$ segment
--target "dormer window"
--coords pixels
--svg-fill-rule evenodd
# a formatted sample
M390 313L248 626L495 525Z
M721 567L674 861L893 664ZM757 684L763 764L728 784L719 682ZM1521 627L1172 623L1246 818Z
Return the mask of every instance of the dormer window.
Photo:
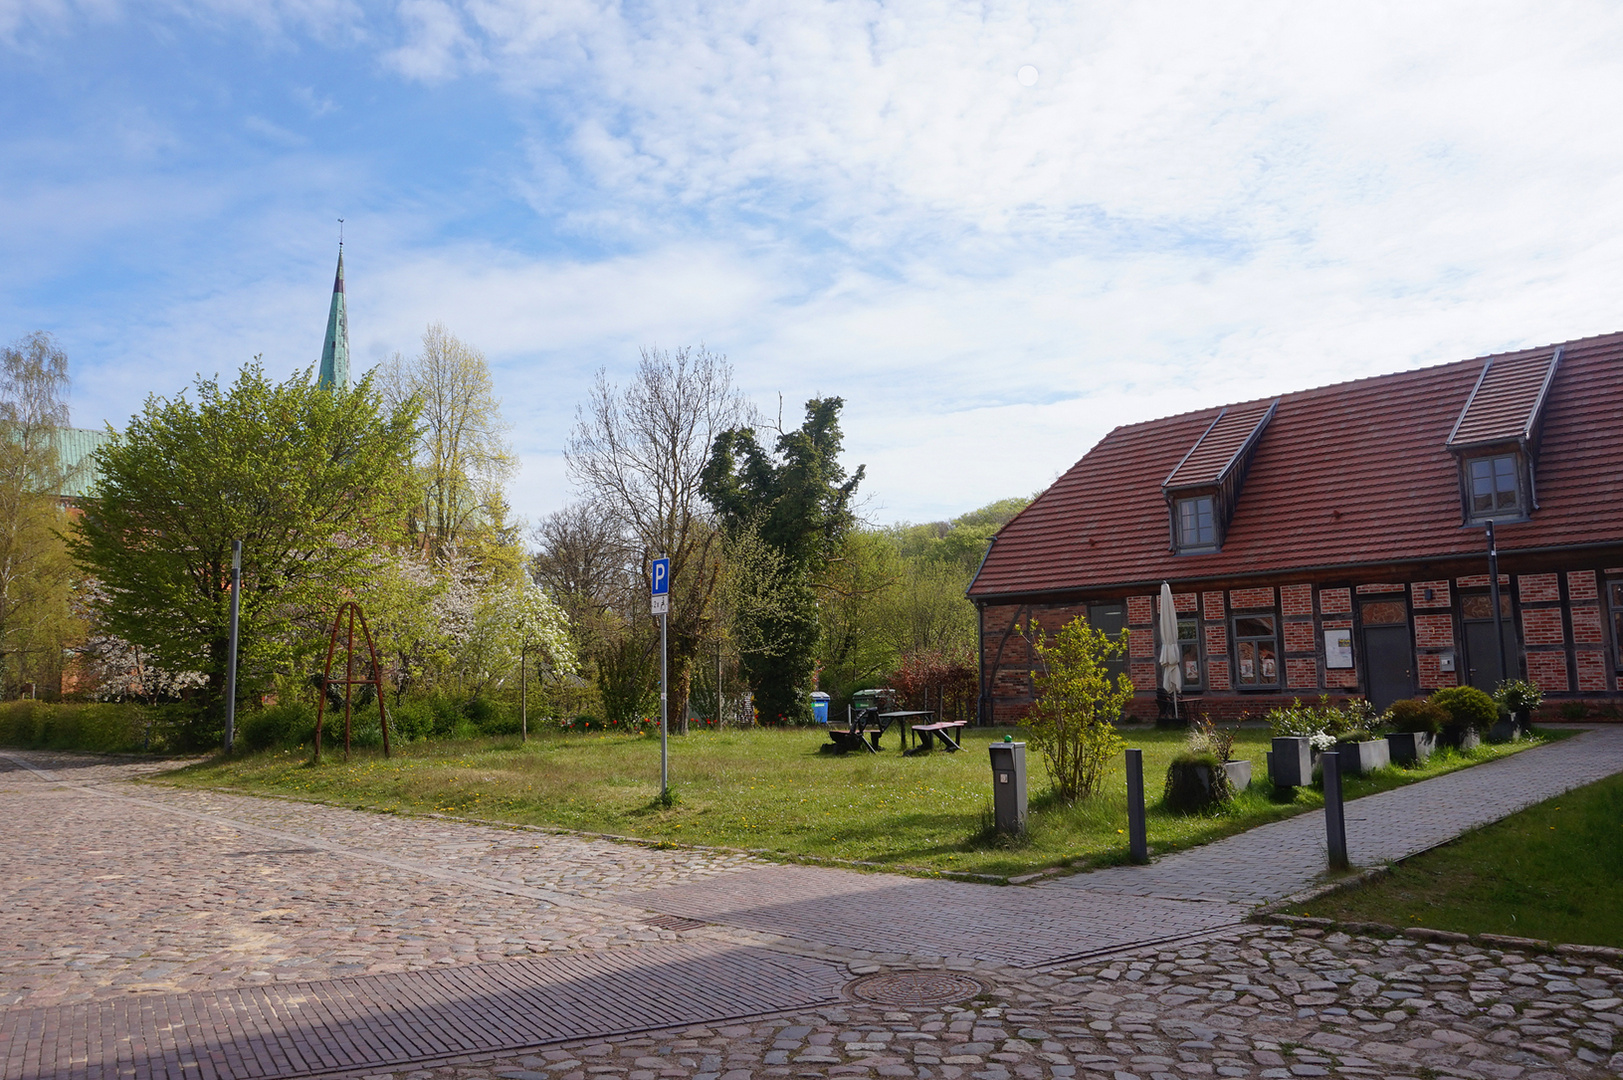
M1537 507L1534 467L1538 449L1543 408L1561 358L1561 349L1552 354L1523 356L1486 362L1449 436L1447 447L1459 460L1464 523L1475 524L1491 520L1526 519Z
M1520 490L1518 453L1506 453L1465 459L1468 476L1471 518L1479 520L1498 517L1520 517L1524 514Z
M1263 431L1277 410L1278 401L1222 409L1163 482L1163 494L1169 508L1172 549L1180 555L1220 551L1248 469Z
M1176 500L1177 528L1177 545L1180 550L1185 551L1204 548L1215 549L1217 542L1213 496L1205 495Z

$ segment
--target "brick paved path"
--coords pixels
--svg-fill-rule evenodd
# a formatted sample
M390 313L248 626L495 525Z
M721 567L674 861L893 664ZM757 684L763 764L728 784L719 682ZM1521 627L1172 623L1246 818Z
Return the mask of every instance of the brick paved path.
M813 1007L861 965L947 965L1019 996L1110 977L1108 967L1077 967L1103 950L1200 934L1157 962L1175 965L1225 935L1250 906L1308 885L1323 862L1322 819L1310 814L1140 867L1100 871L1024 888L1000 888L762 863L741 855L655 850L573 837L124 783L146 767L67 755L0 753L0 858L0 999L4 1076L144 1075L136 1060L189 1077L223 1059L220 1075L262 1075L251 1062L268 1060L281 1076L296 1071L288 1046L346 1046L340 1069L549 1042L587 1034L649 1049L633 1032L659 1025ZM1349 805L1349 843L1357 863L1398 857L1623 768L1623 731L1604 730ZM864 1063L863 1042L809 1056L795 1072L963 1076L978 1053L979 1074L1075 1075L1083 1062L1074 1050L981 1049L978 1034L954 1061ZM657 1037L645 1061L602 1063L600 1075L707 1075L714 1054ZM623 977L627 1012L599 1017L555 1006L570 985ZM421 1011L373 1045L345 1033L366 1008L387 1012L406 999ZM1250 1074L1267 1063L1223 1064L1197 1046L1167 1059L1167 1075ZM822 1004L813 1046L833 1046L840 1015L899 1026L899 1012ZM561 1072L562 1049L511 1058L533 1077L587 1074L591 1053ZM471 1002L496 1008L505 994L530 1005L479 1025L456 1027ZM662 971L686 971L685 992L635 997L641 971L655 987ZM715 924L680 933L660 926L651 911L688 916ZM1519 1050L1572 1070L1589 1061L1570 1044L1567 1056ZM1315 1061L1294 1061L1283 1036L1280 1067L1315 1076ZM1525 1067L1494 1059L1514 1071L1459 1071L1460 1076L1513 1077ZM1130 1055L1120 1059L1118 1076L1149 1076ZM1615 988L1616 976L1598 968L1582 976ZM1553 1019L1536 1035L1572 1041ZM750 1071L792 1071L763 1056ZM768 973L761 985L740 981L745 968ZM1596 1027L1581 1053L1603 1050ZM17 1059L18 1038L42 1058ZM197 1054L198 1069L183 1068L181 1049ZM1166 993L1144 1008L1163 1017ZM1265 967L1295 954L1275 949Z

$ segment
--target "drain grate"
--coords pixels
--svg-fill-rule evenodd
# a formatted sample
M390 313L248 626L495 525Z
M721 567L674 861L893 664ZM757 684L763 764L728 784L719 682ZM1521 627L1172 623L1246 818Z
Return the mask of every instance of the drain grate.
M856 999L876 1004L900 1006L923 1006L944 1005L966 1001L986 992L986 988L978 981L961 973L940 971L902 971L865 976L847 985L846 993Z
M676 931L684 931L710 925L704 921L675 915L659 915L643 920L646 924L658 928Z

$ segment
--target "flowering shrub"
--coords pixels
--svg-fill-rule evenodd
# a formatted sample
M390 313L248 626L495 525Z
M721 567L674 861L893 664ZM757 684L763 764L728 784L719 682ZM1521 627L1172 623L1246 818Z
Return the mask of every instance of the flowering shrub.
M1328 695L1323 695L1316 705L1308 705L1296 698L1290 706L1274 708L1266 716L1275 737L1307 737L1315 750L1323 751L1331 749L1341 740L1371 738L1371 732L1379 726L1379 714L1366 700L1354 698L1339 707L1330 704Z

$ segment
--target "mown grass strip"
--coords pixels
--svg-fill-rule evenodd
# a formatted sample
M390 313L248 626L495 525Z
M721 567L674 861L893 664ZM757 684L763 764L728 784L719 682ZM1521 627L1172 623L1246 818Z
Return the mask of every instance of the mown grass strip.
M658 806L658 738L649 736L544 734L524 743L509 739L417 743L399 748L390 760L368 750L343 763L335 754L313 767L307 751L274 751L242 758L219 758L163 776L169 782L411 813L436 813L672 842L764 851L787 857L844 860L905 870L1012 876L1058 866L1103 865L1127 859L1125 774L1118 762L1099 797L1069 807L1042 794L1046 781L1039 759L1031 760L1033 794L1030 832L1018 841L998 837L985 828L990 806L989 743L1004 731L971 730L960 753L903 758L892 740L881 754L824 754L822 733L805 729L703 732L670 741L676 804ZM1157 806L1166 766L1185 744L1182 732L1128 730L1128 743L1144 749L1150 845L1161 853L1203 843L1322 805L1317 789L1277 794L1265 783L1266 729L1244 729L1235 743L1235 756L1252 758L1257 782L1218 814L1184 817ZM1519 751L1526 743L1437 755L1422 768L1348 780L1348 796L1355 798Z
M1290 912L1349 922L1396 924L1468 934L1495 934L1575 944L1623 947L1623 776L1615 776L1548 801L1396 865L1388 875L1368 884L1328 895Z

